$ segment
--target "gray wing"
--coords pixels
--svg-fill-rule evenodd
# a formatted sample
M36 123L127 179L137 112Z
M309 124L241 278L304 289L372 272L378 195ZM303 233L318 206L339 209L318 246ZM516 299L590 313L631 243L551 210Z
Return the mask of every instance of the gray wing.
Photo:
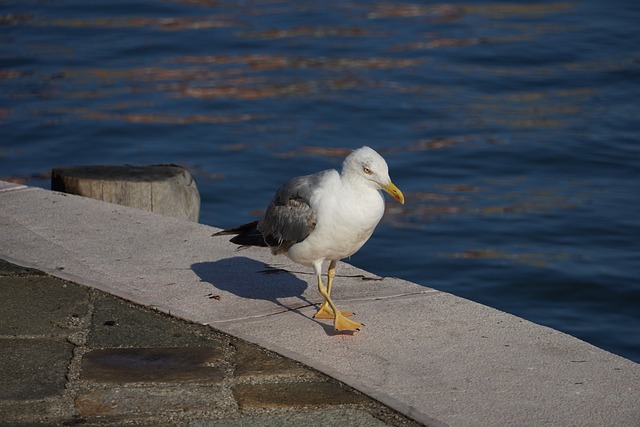
M285 252L293 245L304 240L314 229L316 225L316 215L309 202L313 193L324 175L330 171L325 171L310 175L294 178L279 188L268 207L264 216L259 222L257 227L274 254Z

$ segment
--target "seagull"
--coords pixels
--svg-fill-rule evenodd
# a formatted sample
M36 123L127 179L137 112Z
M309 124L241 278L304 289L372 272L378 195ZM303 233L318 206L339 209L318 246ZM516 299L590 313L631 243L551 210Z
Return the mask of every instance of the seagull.
M353 313L338 310L331 298L331 292L337 261L352 256L366 243L384 214L385 203L382 189L403 205L405 196L391 181L386 160L371 148L364 146L350 153L343 161L341 172L332 169L294 178L284 184L277 190L264 215L260 220L217 232L212 236L235 235L230 241L239 245L269 247L274 255L283 254L298 264L313 268L317 279L317 287L324 300L313 318L320 319L333 319L335 331L357 332L364 324L348 319ZM325 261L329 261L326 286L323 282L322 268Z

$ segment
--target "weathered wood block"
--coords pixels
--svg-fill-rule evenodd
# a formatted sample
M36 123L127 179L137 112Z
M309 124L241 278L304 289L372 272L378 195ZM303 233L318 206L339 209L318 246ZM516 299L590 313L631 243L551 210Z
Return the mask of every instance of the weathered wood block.
M52 169L51 190L83 196L116 204L137 208L172 217L198 222L200 207L200 197L196 182L188 170L180 166L174 165L151 165L147 166L115 165L105 165L101 166L83 166L56 168Z

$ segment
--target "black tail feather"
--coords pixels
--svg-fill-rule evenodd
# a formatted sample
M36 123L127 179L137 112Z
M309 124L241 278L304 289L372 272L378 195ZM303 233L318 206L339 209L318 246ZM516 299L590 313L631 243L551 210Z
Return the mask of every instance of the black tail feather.
M229 240L233 243L244 246L255 246L266 247L267 245L263 236L257 229L258 221L254 221L240 226L224 230L213 234L213 236L236 235Z

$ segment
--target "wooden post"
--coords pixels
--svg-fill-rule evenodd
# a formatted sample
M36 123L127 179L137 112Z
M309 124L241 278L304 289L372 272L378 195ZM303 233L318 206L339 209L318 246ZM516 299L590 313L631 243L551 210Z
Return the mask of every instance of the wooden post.
M200 197L196 183L191 174L185 168L175 165L161 165L139 166L123 165L121 166L83 166L56 168L52 170L51 186L52 190L88 197L108 202L150 211L163 215L198 222L200 207Z

